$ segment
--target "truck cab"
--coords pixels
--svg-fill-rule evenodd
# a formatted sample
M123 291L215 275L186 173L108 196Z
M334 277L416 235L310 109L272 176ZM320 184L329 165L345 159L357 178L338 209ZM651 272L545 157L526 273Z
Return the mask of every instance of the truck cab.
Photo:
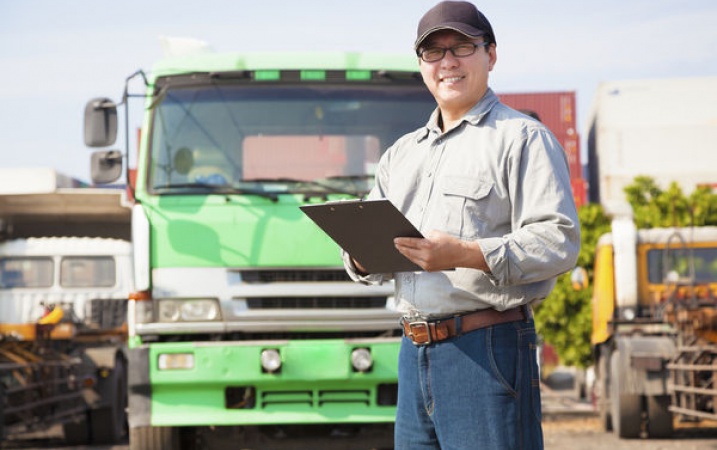
M0 243L0 315L4 329L16 325L35 324L57 307L63 311L64 322L71 322L76 326L99 330L112 328L121 329L126 323L127 298L133 287L131 259L131 243L116 239L73 237L43 237L12 240ZM32 326L24 328L32 333ZM33 339L34 334L22 338Z
M128 306L130 449L180 448L215 429L240 429L246 446L290 445L265 441L278 435L300 439L313 432L325 437L341 435L346 448L391 447L396 406L397 356L400 343L399 314L392 310L393 283L370 287L352 281L344 270L339 247L299 209L304 205L363 198L372 186L379 158L395 140L425 124L436 104L422 82L415 57L337 52L333 53L240 53L189 55L159 61L149 73L138 72L145 91L135 95L146 100L137 161L132 223L135 287ZM111 149L117 128L117 108L111 100L91 99L86 110L86 144L97 149L92 159L96 180L113 180L131 152ZM293 448L315 448L304 440Z

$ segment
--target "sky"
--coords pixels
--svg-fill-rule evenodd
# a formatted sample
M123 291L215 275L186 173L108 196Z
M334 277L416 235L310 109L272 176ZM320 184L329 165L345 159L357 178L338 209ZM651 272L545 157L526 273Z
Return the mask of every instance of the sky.
M206 42L214 51L294 51L317 50L412 54L419 18L437 2L433 0L137 0L0 0L0 168L48 167L80 180L89 181L90 149L84 146L82 125L85 102L96 97L121 98L126 78L139 69L148 70L163 54L160 37L192 38ZM589 113L599 83L630 79L717 76L717 0L485 0L474 2L492 23L497 42L498 61L488 84L498 93L576 91L578 130L584 155Z

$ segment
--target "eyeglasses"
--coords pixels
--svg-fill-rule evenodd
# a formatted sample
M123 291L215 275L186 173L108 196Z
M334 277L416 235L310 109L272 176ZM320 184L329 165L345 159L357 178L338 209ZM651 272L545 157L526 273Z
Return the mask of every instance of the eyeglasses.
M474 43L471 42L467 43L462 43L449 48L437 47L429 47L418 52L418 56L425 62L436 62L443 59L447 51L450 51L455 57L460 58L467 57L474 54L477 48L489 45L489 42Z

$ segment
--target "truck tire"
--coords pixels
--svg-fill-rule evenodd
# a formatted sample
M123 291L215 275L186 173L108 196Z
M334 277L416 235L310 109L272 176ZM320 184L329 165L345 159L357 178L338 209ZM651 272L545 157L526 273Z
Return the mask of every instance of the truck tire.
M76 422L71 422L63 424L64 442L69 445L85 445L90 443L90 428L88 419L86 416L83 420Z
M637 394L629 394L621 393L624 382L624 374L621 373L620 358L619 351L615 351L611 356L610 367L610 389L611 411L611 420L614 431L618 437L623 438L631 439L640 437L642 420L642 405L641 396Z
M127 435L127 386L126 365L123 358L118 356L115 361L115 365L109 376L105 381L107 383L103 392L107 399L109 405L91 411L92 438L92 442L96 444L112 444L120 442Z
M648 416L647 429L647 433L650 438L671 438L674 430L673 421L673 416L669 409L671 399L669 395L660 395L658 396L647 396L647 403Z
M129 450L161 450L180 449L180 442L179 429L175 427L155 427L150 426L144 427L130 428L129 435Z
M597 407L601 425L604 431L609 432L613 431L612 423L612 419L610 411L611 407L610 400L610 378L609 373L610 367L609 362L610 354L607 352L601 352L600 358L598 363L597 390Z

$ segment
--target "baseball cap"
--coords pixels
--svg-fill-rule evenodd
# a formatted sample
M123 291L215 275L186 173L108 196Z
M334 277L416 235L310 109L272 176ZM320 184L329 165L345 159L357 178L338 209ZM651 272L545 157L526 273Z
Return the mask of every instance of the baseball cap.
M425 38L433 32L444 29L449 29L454 30L472 38L476 38L482 36L486 36L486 42L496 43L492 27L487 19L472 3L464 1L442 1L425 13L418 24L417 33L417 37L414 48L417 50Z

